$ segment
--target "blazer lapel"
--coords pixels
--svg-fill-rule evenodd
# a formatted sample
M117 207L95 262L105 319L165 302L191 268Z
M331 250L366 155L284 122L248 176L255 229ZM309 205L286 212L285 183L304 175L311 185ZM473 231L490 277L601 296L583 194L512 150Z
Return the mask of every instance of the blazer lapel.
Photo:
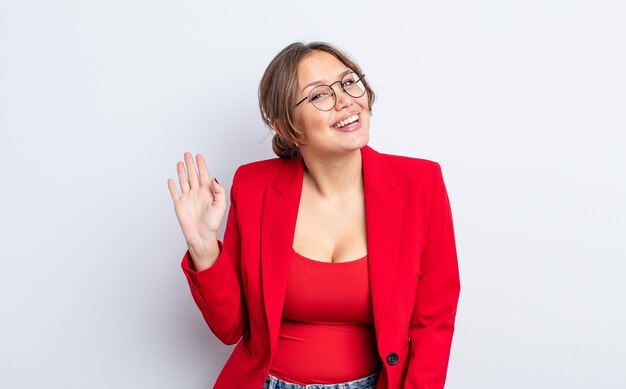
M383 338L388 332L383 330L385 325L386 311L390 298L390 294L394 281L399 250L399 242L403 210L403 197L399 185L399 181L382 155L367 146L362 149L365 201L367 240L370 284L375 327L379 349L384 344L389 344Z
M290 262L298 210L302 189L304 166L300 157L285 162L285 164L274 182L267 186L263 203L261 226L261 262L262 284L266 318L269 335L271 354L275 349L279 331L287 282L287 278Z

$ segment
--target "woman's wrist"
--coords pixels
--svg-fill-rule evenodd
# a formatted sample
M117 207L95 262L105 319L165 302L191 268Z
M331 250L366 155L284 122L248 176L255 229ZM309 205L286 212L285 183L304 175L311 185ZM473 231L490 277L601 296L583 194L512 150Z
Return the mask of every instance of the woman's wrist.
M216 237L212 239L208 239L202 246L197 245L189 244L188 245L189 252L196 271L201 271L206 269L212 266L220 255L220 248Z

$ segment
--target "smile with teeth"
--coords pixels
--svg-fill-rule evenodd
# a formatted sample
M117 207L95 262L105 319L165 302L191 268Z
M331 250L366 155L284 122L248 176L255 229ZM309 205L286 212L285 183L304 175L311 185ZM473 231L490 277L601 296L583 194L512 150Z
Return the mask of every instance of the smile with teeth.
M359 120L359 116L358 115L354 115L337 123L332 127L337 128L341 128L346 126L350 124Z

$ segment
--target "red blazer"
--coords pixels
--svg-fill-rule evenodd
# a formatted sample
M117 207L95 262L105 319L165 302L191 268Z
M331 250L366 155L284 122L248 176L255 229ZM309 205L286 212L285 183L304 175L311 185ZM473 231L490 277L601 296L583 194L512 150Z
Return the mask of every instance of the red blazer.
M445 380L460 288L452 219L447 195L439 164L427 160L381 154L367 146L361 149L364 184L369 271L376 338L382 365L376 388L443 388ZM213 333L225 344L238 343L215 383L215 388L263 388L278 339L293 239L303 179L304 166L301 159L285 160L276 158L243 165L235 173L231 190L231 202L221 254L212 267L197 273L192 269L188 252L181 263L194 299Z

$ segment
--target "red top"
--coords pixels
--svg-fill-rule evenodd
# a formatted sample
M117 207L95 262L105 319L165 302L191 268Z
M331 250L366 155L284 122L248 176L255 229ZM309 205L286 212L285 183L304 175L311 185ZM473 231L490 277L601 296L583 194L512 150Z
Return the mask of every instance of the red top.
M288 275L287 286L277 347L270 370L271 374L284 380L302 385L314 383L329 384L354 380L371 374L380 368L373 321L367 256L353 261L334 263L311 260L293 251L293 256Z

